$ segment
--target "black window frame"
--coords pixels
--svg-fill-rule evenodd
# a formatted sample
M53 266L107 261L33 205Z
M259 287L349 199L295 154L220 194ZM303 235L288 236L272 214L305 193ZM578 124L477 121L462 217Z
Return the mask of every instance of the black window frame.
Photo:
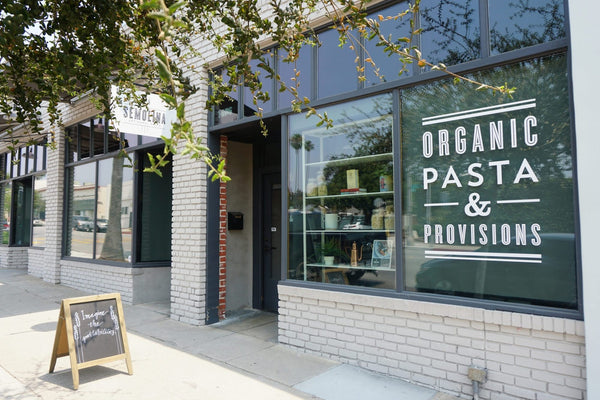
M573 167L573 206L575 230L576 275L577 279L578 301L577 310L555 308L544 306L465 298L453 296L427 293L409 292L404 289L403 274L404 266L402 262L396 264L403 266L397 271L399 286L394 290L375 290L363 287L334 285L294 280L284 278L279 284L338 292L362 294L384 297L415 300L487 309L583 320L583 303L581 277L580 232L577 183L577 155L574 149L572 157ZM491 54L489 44L490 38L487 0L480 0L479 12L481 41L481 58L448 67L449 71L459 74L464 74L529 60L557 53L565 53L567 58L567 76L570 93L569 112L572 117L574 110L571 85L570 42L570 35L567 0L562 1L566 36L563 38L516 49L505 53ZM311 105L317 107L347 102L364 97L382 93L393 92L396 102L400 102L400 92L404 89L446 78L446 73L438 71L423 71L418 68L414 68L413 74L393 81L366 87L350 92L324 99L316 99L311 95ZM289 108L279 108L270 115L265 115L265 119L271 116L281 116L282 154L282 172L287 172L287 162L288 130L287 117L290 113ZM242 118L230 123L215 126L212 122L212 113L209 113L209 133L211 137L229 132L240 126L256 120L256 118ZM287 247L288 229L287 224L282 224L282 277L287 277L287 258L289 249ZM394 140L395 168L400 171L401 154L400 140ZM570 132L573 149L576 148L576 135L573 118L571 118ZM375 12L399 1L387 1L367 11ZM399 133L399 116L394 113L394 136ZM217 226L209 226L208 236L216 234ZM287 173L282 173L282 186L287 188ZM401 210L402 192L397 194L398 208ZM283 209L287 210L287 196L282 195ZM401 189L400 181L396 180L394 187ZM402 256L398 251L397 260L401 260ZM313 87L318 80L313 76ZM281 218L286 221L286 213Z
M139 186L140 177L144 172L139 168L140 162L140 155L152 151L162 151L165 142L160 138L143 144L140 135L132 135L137 137L137 142L134 146L124 147L125 141L125 133L120 132L119 138L120 142L118 150L111 150L109 141L110 131L110 125L107 119L101 116L96 116L64 128L66 134L75 132L75 137L65 141L65 162L63 166L65 171L78 166L95 163L94 216L92 223L93 227L97 227L98 187L98 165L100 161L117 157L125 157L121 152L126 152L132 160L135 170L133 176L133 208L132 212L133 224L131 246L131 261L117 261L96 259L96 239L97 229L93 229L93 236L92 257L90 258L66 255L70 238L70 221L68 217L69 209L69 200L70 174L66 172L64 179L63 230L61 241L61 259L80 261L89 263L123 267L141 268L150 267L171 267L171 261L152 261L142 262L138 261L139 257L138 237L139 195ZM102 154L96 154L82 159L79 154L80 148L80 139L77 128L82 122L89 121L91 125L100 118L104 123L104 148ZM74 146L77 150L77 160L70 161L70 151Z
M10 182L11 184L10 225L8 230L9 236L8 243L0 244L0 246L42 248L46 246L33 246L33 232L35 184L36 177L47 174L46 168L47 162L47 139L45 138L37 142L27 144L18 148L13 151L0 154L0 162L2 174L5 176L0 176L0 184L5 185ZM17 208L15 203L17 199L16 192L17 189L15 183L20 184L27 184L30 188L30 196L24 200L29 201L29 213L28 217L29 225L29 234L28 240L24 243L16 243L17 224L15 224L17 215ZM42 167L38 168L39 152L42 152ZM32 171L29 167L29 158L33 158Z

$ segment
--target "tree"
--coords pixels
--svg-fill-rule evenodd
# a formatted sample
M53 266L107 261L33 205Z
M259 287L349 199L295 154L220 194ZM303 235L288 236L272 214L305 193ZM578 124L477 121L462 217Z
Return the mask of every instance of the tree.
M261 43L266 39L279 45L287 55L284 61L294 65L303 44L318 45L316 36L311 34L311 20L317 14L325 14L339 34L340 45L346 45L358 52L360 47L359 36L376 41L390 55L400 56L399 72L412 62L420 66L449 72L444 64L434 65L423 58L411 39L421 31L415 27L413 17L419 8L419 0L399 14L370 19L365 12L370 0L288 0L284 2L251 0L207 0L192 2L169 0L65 0L57 2L42 0L0 0L0 115L9 123L24 124L31 134L41 133L44 109L52 125L61 126L61 103L76 96L91 93L101 111L110 116L110 85L116 85L132 101L143 102L143 92L158 92L169 107L177 111L177 119L173 124L170 137L164 137L166 145L163 154L151 158L151 170L159 173L179 144L183 146L183 153L204 160L209 166L213 179L226 179L223 160L211 156L205 144L195 135L185 113L185 100L197 90L188 79L206 62L196 49L193 37L209 43L222 55L227 79L218 74L209 82L213 92L206 105L208 109L224 102L234 86L241 83L250 89L257 109L256 114L262 118L259 102L268 100L271 94L262 86L255 66L265 75L278 81L280 90L293 94L292 106L294 110L318 115L320 124L332 124L327 116L318 114L307 98L299 98L297 85L283 82L270 65ZM410 35L398 38L387 37L380 31L380 22L390 19L406 19L410 21ZM507 86L490 86L455 75L456 79L464 79L482 88L508 93ZM368 55L365 61L377 71L375 63ZM357 66L359 78L364 79L364 67ZM21 138L9 135L14 148Z

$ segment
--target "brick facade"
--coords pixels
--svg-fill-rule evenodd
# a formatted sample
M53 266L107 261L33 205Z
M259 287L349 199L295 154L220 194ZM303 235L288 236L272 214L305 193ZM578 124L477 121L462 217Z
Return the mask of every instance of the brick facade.
M409 300L335 292L279 285L279 343L307 352L326 356L336 360L399 378L466 398L472 398L472 387L467 375L468 368L473 365L488 369L488 381L481 387L480 398L514 400L524 399L541 400L584 399L586 383L584 324L580 321Z
M227 262L227 187L225 182L220 182L219 193L219 301L218 308L219 320L226 318L225 317L226 305L226 294L227 272L226 273ZM226 136L222 136L220 139L220 155L225 159L227 158L228 150L227 145L228 141Z
M206 195L207 175L207 167L202 161L190 159L188 155L182 156L181 151L173 157L173 192L172 215L171 306L171 318L176 320L194 325L204 325L206 318L206 233L207 203ZM203 139L206 144L207 126L207 111L201 106L206 100L207 93L201 91L189 99L188 103L196 106L187 108L186 115L193 125L195 130Z

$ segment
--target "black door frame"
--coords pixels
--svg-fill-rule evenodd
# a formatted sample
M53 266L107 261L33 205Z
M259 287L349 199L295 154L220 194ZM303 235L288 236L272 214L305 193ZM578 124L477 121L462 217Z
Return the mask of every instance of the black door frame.
M263 288L262 275L263 271L261 263L263 237L259 223L262 219L261 203L262 175L266 173L282 173L282 164L279 158L275 160L269 157L266 144L269 139L276 139L271 151L277 151L279 157L285 158L281 151L281 143L284 139L282 133L282 117L277 117L265 121L269 127L269 135L266 139L261 133L260 128L257 123L244 126L238 126L219 132L211 132L207 138L207 144L212 154L220 154L220 136L228 136L230 140L236 140L253 144L253 179L254 183L252 196L253 202L253 222L252 232L254 239L252 260L253 264L252 279L252 307L258 309L264 308L261 299ZM218 182L213 182L207 177L207 208L206 279L206 311L205 320L208 325L219 321L218 312L219 294L218 290L219 280L219 218L220 190ZM282 242L282 250L286 246Z
M264 198L265 184L265 177L269 175L281 174L281 170L279 166L261 167L256 168L256 163L254 172L253 205L253 218L255 222L253 228L253 236L255 239L253 242L253 272L252 307L256 309L265 309L265 302L263 296L265 289L264 275L265 271L263 260L264 251L263 246L265 241L264 226L265 216L263 212L265 201L271 201ZM255 149L255 157L257 151L262 151L262 149ZM281 260L271 260L277 262ZM281 232L276 233L281 235Z

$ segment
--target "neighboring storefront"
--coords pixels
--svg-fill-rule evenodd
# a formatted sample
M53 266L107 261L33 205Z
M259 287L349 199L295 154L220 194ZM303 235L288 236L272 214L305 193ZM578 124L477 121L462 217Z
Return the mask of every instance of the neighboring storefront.
M4 236L0 252L1 267L27 267L32 276L93 292L120 291L125 302L170 301L172 319L196 325L213 323L246 307L278 312L280 343L467 398L474 393L469 367L488 369L479 394L481 399L582 399L594 392L594 383L586 379L600 361L592 335L599 332L594 314L599 300L589 285L597 275L594 268L595 220L595 160L588 101L582 102L589 63L572 39L583 29L586 15L569 16L563 1L505 2L482 0L453 3L424 0L418 24L423 29L418 44L426 60L445 63L456 72L482 82L518 88L512 97L481 92L442 73L425 72L412 65L399 77L397 60L367 41L358 63L363 67L367 54L377 62L382 80L366 67L366 80L357 79L354 50L339 47L338 33L325 26L314 27L322 46L301 49L297 75L276 46L271 48L272 61L282 79L298 78L300 97L307 97L333 120L333 128L318 127L316 118L291 112L289 94L277 91L275 80L263 79L261 84L277 95L260 104L270 135L263 137L248 88L239 87L217 111L203 111L208 88L188 100L195 129L213 151L227 157L228 185L208 182L203 163L177 154L161 177L142 173L148 156L162 150L159 136L168 123L168 115L154 102L147 110L126 107L116 113L119 121L107 122L83 99L65 107L65 133L56 136L56 150L35 144L2 154L1 204ZM397 14L406 8L405 2L379 1L370 11L372 17ZM381 29L395 36L408 34L409 25L398 21L384 21Z

